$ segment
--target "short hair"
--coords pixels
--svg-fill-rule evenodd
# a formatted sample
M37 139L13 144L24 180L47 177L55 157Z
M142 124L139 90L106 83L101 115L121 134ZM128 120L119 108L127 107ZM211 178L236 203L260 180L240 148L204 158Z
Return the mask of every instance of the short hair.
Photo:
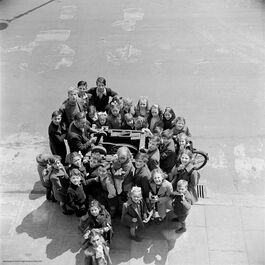
M181 116L177 117L174 122L175 123L179 122L177 121L182 121L184 124L185 126L186 122L186 121L184 117L179 117Z
M97 113L98 117L103 117L107 118L108 117L108 113L107 115L106 111L102 112L99 112Z
M89 244L92 245L92 239L96 237L97 236L99 236L99 238L102 238L101 234L97 231L93 229L92 228L89 232L88 239Z
M81 81L83 80L79 81L77 84L77 87L82 86L87 86L87 82L85 81Z
M131 113L128 113L124 114L124 120L127 121L128 121L133 119L133 115Z
M94 199L95 200L92 200L89 204L88 208L90 211L90 208L95 207L97 207L100 211L102 208L102 206L99 201L98 201Z
M82 158L80 154L77 152L74 152L70 153L70 162L72 165L74 158L78 156L78 157Z
M182 179L177 182L177 187L187 187L188 186L188 182L185 180Z
M133 186L129 192L128 196L129 195L130 198L132 195L133 194L140 194L141 198L142 196L142 191L141 187L135 186Z
M70 87L68 90L68 95L72 93L78 93L78 89L75 87Z
M100 83L104 84L106 87L106 79L103 77L98 77L96 81L96 85L98 85Z
M133 102L131 98L123 98L123 104L128 104L126 105L132 106Z
M160 144L161 140L159 136L155 135L151 137L149 141L150 143L150 141L155 142L158 146Z
M75 168L71 170L70 173L70 178L73 176L80 176L81 178L82 174L77 168Z
M129 159L132 158L132 155L128 147L124 146L120 147L119 147L117 151L117 155L119 156L120 154L124 152L125 153L127 158Z
M61 156L57 155L54 155L52 160L51 158L50 160L50 164L53 165L54 165L56 161L62 162L61 161Z
M193 157L193 154L190 150L186 149L182 152L181 156L184 154L188 155L190 159L191 161Z
M180 139L185 139L186 142L188 140L188 136L184 133L179 133L177 136L177 141L180 141Z
M161 135L163 137L167 138L168 139L172 138L173 134L172 130L168 129L167 129L163 131Z
M82 119L86 118L86 116L85 112L77 112L74 116L74 121L80 121Z
M145 153L141 152L138 152L135 156L135 160L141 160L145 163L149 162L148 161L149 156Z
M155 174L160 174L163 178L164 180L166 177L166 176L164 172L163 172L161 168L156 168L152 170L151 173L151 178L152 180Z
M62 116L62 111L61 110L57 110L51 113L53 114L52 115L51 114L52 118L59 116Z

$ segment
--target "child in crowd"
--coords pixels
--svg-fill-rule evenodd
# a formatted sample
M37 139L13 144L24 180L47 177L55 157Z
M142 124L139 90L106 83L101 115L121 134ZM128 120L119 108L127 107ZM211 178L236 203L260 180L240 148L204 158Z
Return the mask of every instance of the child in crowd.
M121 129L122 120L120 112L120 110L119 106L113 103L110 106L110 113L107 119L109 128L112 129Z
M129 113L130 114L133 116L135 115L135 110L133 106L133 102L131 98L125 98L121 99L123 100L123 105L121 110L121 114L123 118L124 116L124 115Z
M150 189L149 197L152 210L153 210L153 217L158 219L157 220L161 222L165 219L166 215L166 211L167 209L171 209L171 200L169 196L170 196L173 190L172 185L170 182L165 179L165 175L162 170L158 168L159 169L155 169L151 172Z
M117 190L117 194L120 195L123 193L125 193L129 192L133 184L133 177L135 169L132 163L132 155L128 147L120 147L117 151L117 159L113 162L112 171L114 179L115 186Z
M36 156L37 168L38 173L43 187L45 187L46 191L46 198L47 200L51 200L55 198L53 196L52 193L52 184L50 180L50 176L52 169L51 164L55 163L54 162L54 156L49 154L40 154Z
M188 185L188 181L180 179L177 183L177 187L176 191L173 191L171 195L173 211L176 217L171 220L177 222L177 224L175 232L178 233L185 232L186 228L185 221L187 217L192 204L193 204L192 196L191 195L187 189Z
M106 79L102 77L98 77L96 81L96 87L91 88L86 92L90 94L91 94L90 103L90 104L95 106L97 111L99 112L102 111L108 111L108 105L110 101L111 98L117 95L117 93L111 89L106 87Z
M187 135L184 133L179 133L176 138L175 142L176 158L176 167L178 167L181 163L181 156L184 150L189 149L189 151L191 147L189 142L188 139Z
M124 119L122 125L121 129L122 128L123 129L130 130L134 130L135 128L133 115L131 113L128 113L124 114Z
M143 200L149 205L149 190L150 192L149 182L151 178L151 173L147 165L148 159L148 155L140 152L136 154L135 159L135 168L134 181L134 185L140 187L142 191Z
M184 150L181 156L181 163L178 167L174 169L172 173L173 177L172 184L174 190L176 190L178 181L182 179L187 181L188 183L188 190L191 194L194 202L198 201L198 198L196 190L199 180L199 176L198 171L194 169L192 161L193 157L192 151L188 150Z
M163 114L163 118L164 128L163 128L164 130L168 129L172 129L174 125L173 122L174 121L176 117L173 109L169 107L166 107Z
M149 113L149 105L148 98L143 96L141 96L135 108L135 115L136 117L140 116L146 119L148 117Z
M177 117L173 122L174 123L173 132L174 137L175 137L180 133L185 133L190 139L191 135L189 129L186 125L186 121L185 118L181 117Z
M86 215L87 210L86 203L86 195L84 191L83 185L81 181L82 178L83 180L82 173L77 169L75 168L71 170L70 175L70 184L67 191L68 200L68 204L75 212L77 217L81 217L85 215Z
M148 151L147 149L148 160L147 165L150 171L152 171L152 170L160 167L160 153L159 149L160 143L161 142L160 137L156 136L154 136L150 138L148 144Z
M87 110L87 114L86 116L87 120L92 128L95 128L96 127L96 123L98 119L97 110L96 112L96 107L92 105L91 105L89 106L88 106Z
M170 174L172 170L175 165L176 159L175 146L174 142L172 138L172 130L166 129L168 130L163 131L161 135L161 140L162 144L160 146L160 166L163 171L169 175L169 181L173 180L172 179L170 175Z
M84 252L85 257L84 261L84 265L110 265L112 264L109 253L109 248L107 244L101 235L96 230L92 230L87 237L87 243L89 243L85 246L87 247Z
M155 104L151 106L149 115L148 115L147 119L148 127L153 134L154 130L157 126L164 127L163 120L162 111L159 105Z
M139 242L142 239L140 237L136 235L136 231L139 227L143 227L144 225L144 221L147 217L147 208L145 203L143 199L142 198L142 192L140 187L132 187L132 188L129 193L129 199L123 204L121 222L125 225L130 227L130 235L131 239L132 239Z
M82 80L77 83L78 94L79 98L81 98L83 101L84 105L88 106L89 104L89 100L90 96L87 92L88 88L87 90L87 82Z
M52 114L52 120L50 124L48 129L49 141L50 149L53 155L57 155L61 157L63 165L64 163L65 165L65 160L67 152L65 141L66 140L67 130L66 125L62 120L62 113L59 109L59 111L54 111Z
M82 221L79 227L79 228L84 234L84 238L86 239L91 231L92 230L96 231L103 236L103 237L110 245L113 232L111 220L111 217L109 213L105 208L104 206L100 204L97 200L92 200L89 205L88 210L87 218Z
M51 165L52 167L52 171L50 175L50 180L52 184L53 196L54 194L55 199L59 202L64 214L66 215L73 214L73 211L67 209L67 203L68 201L67 192L69 185L69 177L64 168L61 162L59 157L56 157Z
M79 98L77 88L73 87L72 87L68 89L68 98L63 104L60 109L62 113L62 120L66 125L67 129L69 127L71 123L74 119L74 116L79 112L81 112L86 111L85 106L82 99Z
M142 117L143 116L139 116L135 118L134 123L135 130L142 130L146 128L147 128L147 124L148 126L146 118Z
M76 152L72 152L70 155L70 165L67 167L66 168L68 174L70 175L72 170L74 169L78 169L82 175L83 178L86 179L87 175L86 169L82 161L82 157L80 153Z
M106 112L99 112L97 113L98 119L95 123L96 125L96 129L101 129L108 128L108 123L107 118L108 116Z

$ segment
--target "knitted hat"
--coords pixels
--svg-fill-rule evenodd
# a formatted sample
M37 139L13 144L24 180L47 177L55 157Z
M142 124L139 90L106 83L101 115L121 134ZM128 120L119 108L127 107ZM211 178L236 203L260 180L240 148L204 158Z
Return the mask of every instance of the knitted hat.
M91 153L95 153L98 152L103 155L107 155L107 153L106 149L102 146L98 145L99 146L94 146L91 151Z

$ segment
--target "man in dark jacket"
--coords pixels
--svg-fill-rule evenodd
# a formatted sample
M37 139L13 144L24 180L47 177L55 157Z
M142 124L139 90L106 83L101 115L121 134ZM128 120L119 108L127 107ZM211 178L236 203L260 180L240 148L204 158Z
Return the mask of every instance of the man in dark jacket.
M87 120L86 119L86 114L83 112L78 112L74 117L74 121L70 124L67 138L70 150L70 152L75 152L73 151L79 152L80 150L83 155L85 155L91 148L92 144L96 142L97 137L91 137L91 133L95 133L98 131L93 130L88 124Z
M97 87L90 88L87 92L87 93L91 95L90 102L90 104L95 106L97 111L100 112L105 111L108 109L107 107L109 103L110 99L110 97L113 97L117 95L117 93L109 88L106 88L106 82L105 78L101 77L98 77L96 83Z

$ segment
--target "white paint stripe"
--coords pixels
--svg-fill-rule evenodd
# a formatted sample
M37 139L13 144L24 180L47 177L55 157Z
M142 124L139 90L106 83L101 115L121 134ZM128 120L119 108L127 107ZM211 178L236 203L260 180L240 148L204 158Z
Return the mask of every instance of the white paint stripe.
M35 41L39 42L44 41L66 41L70 36L71 31L69 30L48 30L46 31L40 31L40 33L36 35Z
M64 6L62 9L61 16L60 14L60 19L64 20L68 20L73 18L75 16L76 10L76 6Z

